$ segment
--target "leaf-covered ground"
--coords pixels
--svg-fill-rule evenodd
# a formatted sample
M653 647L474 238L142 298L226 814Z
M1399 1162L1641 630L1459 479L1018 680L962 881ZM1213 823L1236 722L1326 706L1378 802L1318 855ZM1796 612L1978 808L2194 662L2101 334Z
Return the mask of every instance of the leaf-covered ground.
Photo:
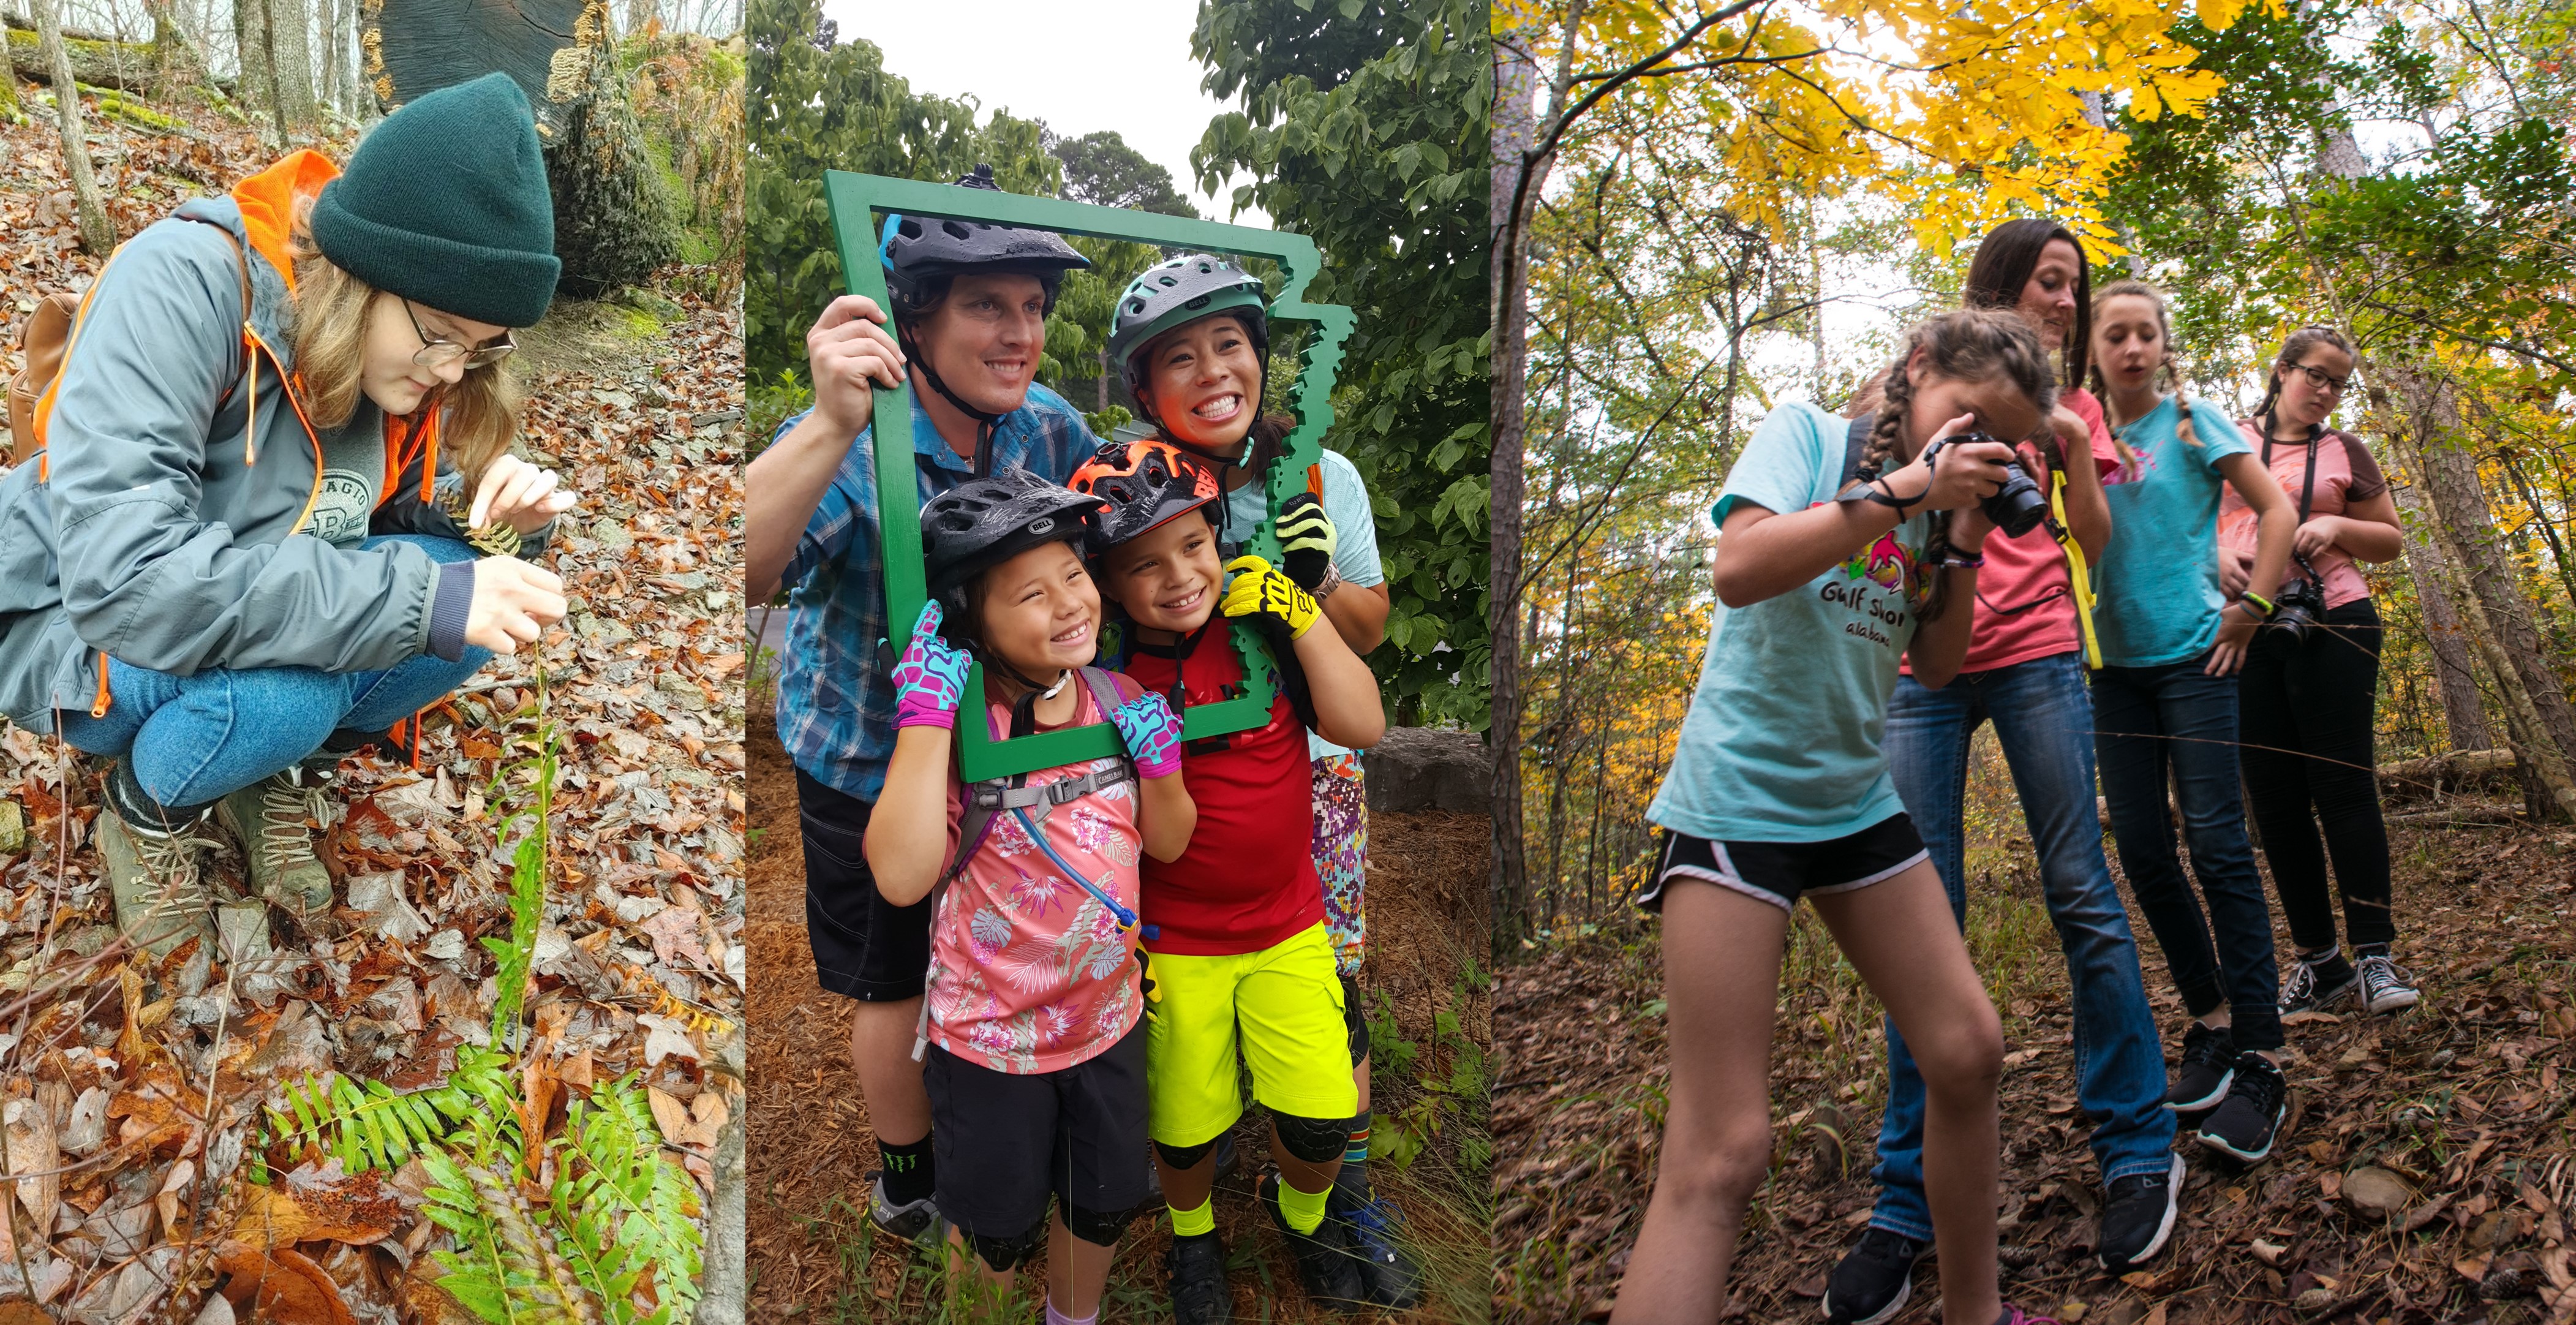
M805 926L803 873L792 767L757 714L752 729L748 940L757 960L750 1015L749 1229L752 1319L845 1323L946 1318L934 1261L878 1236L868 1221L862 1175L877 1166L874 1142L848 1059L848 1003L817 986ZM1378 1162L1372 1179L1407 1213L1433 1286L1422 1309L1401 1319L1444 1322L1485 1320L1488 1264L1481 1108L1487 997L1479 971L1488 821L1475 816L1428 812L1370 816L1370 984L1393 1002L1392 1037L1380 1037L1373 1110L1441 1124L1408 1170ZM1248 1126L1237 1129L1242 1166L1216 1195L1217 1222L1232 1251L1236 1319L1287 1322L1341 1320L1305 1301L1281 1237L1250 1200L1264 1150ZM1161 1266L1169 1228L1156 1206L1132 1225L1113 1267L1103 1324L1170 1319ZM1392 1073L1388 1046L1400 1039L1419 1047L1410 1071ZM1044 1253L1023 1278L1038 1283ZM1454 1019L1457 1035L1441 1034L1443 1015Z
M472 1319L429 1284L449 1235L426 1218L419 1162L362 1173L269 1119L290 1085L335 1075L409 1091L435 1088L491 1038L495 959L480 940L511 936L511 860L537 798L532 759L552 732L557 750L542 924L507 1082L521 1131L564 1140L567 1118L641 1096L664 1158L691 1176L683 1217L701 1222L718 1131L740 1114L742 661L738 555L741 376L739 308L707 302L708 271L664 272L650 311L566 304L521 341L531 408L521 446L583 498L546 560L566 580L574 614L533 651L498 660L428 716L417 766L379 750L350 762L322 820L339 906L308 926L270 912L267 958L229 963L190 944L157 963L123 949L92 840L100 763L0 722L0 797L23 811L26 844L0 859L0 1096L16 1196L0 1219L0 1322L34 1298L48 1318L76 1320L450 1321ZM100 263L78 249L51 116L0 131L0 311L13 326L41 292L81 286ZM183 136L89 128L120 235L268 164L273 154L249 131L199 112ZM241 855L229 845L213 858L218 890L240 886ZM633 1296L647 1305L664 1291L647 1272Z
M2528 826L2393 829L2403 963L2420 979L2425 1006L2397 1017L2308 1015L2289 1028L2291 1117L2273 1158L2247 1169L2185 1141L2190 1178L2173 1244L2148 1270L2112 1280L2090 1261L2098 1176L2075 1105L2066 981L2026 845L1998 850L1971 891L1970 948L2002 1011L2009 1053L2002 1093L2005 1296L2041 1314L2113 1325L2256 1321L2478 1322L2519 1325L2576 1317L2565 1204L2576 1197L2566 1074L2576 1074L2576 833ZM1500 974L1496 1002L1496 1316L1509 1321L1556 1322L1605 1316L1652 1187L1666 1080L1660 948L1651 929L1555 945ZM1867 1178L1885 1086L1878 1009L1802 907L1784 977L1773 1064L1774 1166L1740 1246L1727 1318L1780 1323L1816 1319L1824 1276L1865 1220L1876 1190ZM2172 1055L2186 1020L2144 923L2131 908L2151 997ZM2398 1176L2396 1220L2356 1210L2345 1191L2364 1168ZM1927 1264L1899 1325L1931 1319L1938 1272Z

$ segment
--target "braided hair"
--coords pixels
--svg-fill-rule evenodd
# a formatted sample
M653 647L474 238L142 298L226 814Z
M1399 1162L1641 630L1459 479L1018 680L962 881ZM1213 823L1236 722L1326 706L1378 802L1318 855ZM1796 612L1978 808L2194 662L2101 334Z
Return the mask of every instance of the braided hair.
M2205 445L2198 437L2191 407L2181 375L2177 370L2167 302L2161 291L2142 281L2126 279L2107 285L2096 295L2094 304L2097 314L2100 307L2112 299L2127 296L2145 298L2155 307L2165 349L2159 372L2174 398L2177 409L2176 431L2185 444L2196 450ZM2088 388L2098 397L2107 398L2107 390L2099 365L2095 363L2088 372ZM2134 457L2126 442L2115 435L2114 440L2124 465L2134 464Z
M2263 420L2266 438L2270 436L2275 424L2273 412L2280 395L2285 371L2300 364L2306 352L2317 344L2327 344L2351 356L2357 355L2353 343L2337 329L2323 324L2312 324L2300 328L2286 338L2271 367L2265 395L2255 414Z
M1892 461L1900 459L1917 382L1907 369L1918 351L1924 353L1923 372L1927 377L1970 382L2004 380L2022 393L2043 416L2055 405L2058 388L2051 365L2033 326L2016 312L1968 308L1934 317L1909 331L1894 363L1883 376L1882 398L1854 478L1863 484L1876 480ZM1950 511L1929 512L1930 525L1921 561L1931 565L1950 555ZM1947 577L1934 575L1930 594L1919 610L1920 621L1937 620L1947 608Z

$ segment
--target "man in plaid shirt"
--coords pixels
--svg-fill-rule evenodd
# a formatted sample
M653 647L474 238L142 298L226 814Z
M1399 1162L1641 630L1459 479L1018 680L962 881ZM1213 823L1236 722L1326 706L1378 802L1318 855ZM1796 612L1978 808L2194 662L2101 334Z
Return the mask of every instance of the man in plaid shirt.
M871 1217L900 1238L924 1237L935 1224L930 1105L911 1051L929 962L929 902L895 908L879 894L863 856L863 836L894 745L893 653L882 643L911 628L889 629L878 524L871 388L913 381L912 442L920 503L978 474L1019 467L1061 484L1098 445L1077 410L1034 380L1061 272L1088 264L1052 233L891 218L880 252L895 310L893 335L872 299L846 294L827 307L807 335L815 406L787 421L747 472L747 586L752 602L789 590L788 640L778 681L777 732L797 771L811 942L822 987L855 999L851 1054L884 1167L871 1175ZM992 188L983 171L958 183Z

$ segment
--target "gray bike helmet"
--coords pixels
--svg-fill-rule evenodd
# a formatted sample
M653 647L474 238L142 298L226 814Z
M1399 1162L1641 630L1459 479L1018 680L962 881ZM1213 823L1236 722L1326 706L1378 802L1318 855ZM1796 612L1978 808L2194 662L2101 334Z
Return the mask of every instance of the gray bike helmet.
M1051 313L1064 271L1088 268L1091 263L1057 234L980 222L891 215L881 235L880 258L893 299L906 311L918 311L943 293L950 278L967 273L1020 273L1040 279ZM956 179L956 186L1000 192L989 165L979 165L974 172Z
M1072 542L1078 555L1093 518L1106 504L1100 499L1049 482L1024 469L1013 468L968 481L929 500L919 513L928 593L953 612L963 610L962 587L981 572L1028 549L1056 541Z
M1262 282L1229 259L1205 254L1187 254L1149 269L1129 284L1117 307L1106 353L1121 367L1127 390L1141 412L1151 417L1140 390L1147 376L1142 351L1150 342L1168 331L1217 314L1234 314L1246 326L1266 375L1268 343L1265 309L1267 301Z

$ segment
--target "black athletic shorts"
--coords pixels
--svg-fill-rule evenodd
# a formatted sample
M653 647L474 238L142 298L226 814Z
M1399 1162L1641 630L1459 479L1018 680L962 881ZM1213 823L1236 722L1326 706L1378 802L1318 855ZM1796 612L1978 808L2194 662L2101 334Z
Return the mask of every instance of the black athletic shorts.
M963 1231L987 1239L1012 1239L1034 1230L1048 1215L1050 1195L1070 1207L1112 1217L1133 1211L1151 1199L1146 1083L1146 1027L1143 1019L1114 1046L1077 1066L1046 1074L1013 1074L994 1071L932 1044L926 1049L923 1078L932 1107L937 1204L942 1215Z
M828 991L871 1002L897 1002L923 996L930 957L930 901L899 908L883 898L866 863L863 844L872 805L822 784L800 769L796 773L806 886L809 939L821 986Z
M1901 812L1849 836L1818 842L1713 841L1665 830L1665 844L1651 881L1637 901L1647 910L1660 913L1667 881L1678 878L1708 882L1789 910L1800 896L1851 891L1891 878L1929 856L1907 814Z
M1368 1061L1371 1045L1370 1033L1366 1022L1364 998L1354 975L1344 974L1339 977L1343 988L1346 1031L1351 1058L1355 1065Z

